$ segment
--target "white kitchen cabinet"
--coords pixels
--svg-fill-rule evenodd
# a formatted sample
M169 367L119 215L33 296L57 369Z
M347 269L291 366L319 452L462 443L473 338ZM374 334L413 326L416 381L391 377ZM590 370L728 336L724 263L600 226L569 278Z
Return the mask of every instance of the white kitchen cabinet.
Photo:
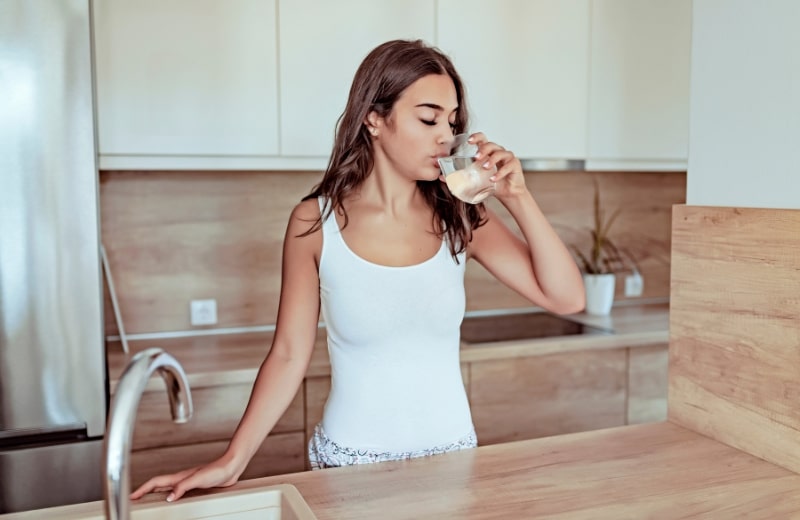
M476 0L439 0L437 16L437 45L450 55L466 86L471 121L470 129L483 131L492 140L513 151L522 159L583 159L586 155L586 138L589 60L589 0L501 0L489 3Z
M688 150L691 33L691 0L592 0L591 29L591 66L590 71L587 169L670 170L686 170Z
M126 168L207 168L246 167L249 160L279 154L278 127L277 39L276 0L95 0L93 4L100 167L105 169Z
M436 45L451 56L465 83L472 130L479 130L523 159L586 159L587 169L660 170L685 169L688 144L689 65L692 0L499 0L490 4L473 0L290 0L97 0L93 1L100 169L324 169L331 150L337 121L344 108L356 67L375 45L394 38L418 38Z
M431 0L340 0L333 2L322 0L283 0L279 4L280 106L280 125L281 155L287 157L319 157L323 168L332 148L336 124L345 107L351 83L358 66L369 51L384 41L398 38L409 39L419 38L429 43L434 41L435 3Z

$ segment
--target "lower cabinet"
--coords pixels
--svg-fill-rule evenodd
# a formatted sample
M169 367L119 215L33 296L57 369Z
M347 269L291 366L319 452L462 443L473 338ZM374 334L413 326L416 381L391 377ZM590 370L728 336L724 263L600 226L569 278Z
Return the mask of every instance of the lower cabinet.
M667 420L668 344L625 348L571 352L547 355L461 363L462 374L480 446L638 423ZM177 471L212 461L223 454L245 410L252 387L250 383L192 388L194 415L188 423L180 425L171 422L167 396L163 389L144 392L140 402L132 444L131 477L134 488L153 476ZM314 428L321 420L331 385L330 376L306 378L286 411L250 462L242 477L246 479L309 470L306 446Z
M474 362L470 364L470 401L473 418L480 445L486 445L647 422L666 420L668 355L667 343L649 346L561 353L541 356Z
M131 474L132 490L139 486L153 476L180 471L194 466L211 462L223 454L228 445L228 440L223 441L203 442L191 444L170 446L133 451L131 461ZM304 470L304 432L298 432L269 435L248 465L240 479L249 479L281 474L292 473Z
M624 424L626 419L626 349L616 349L565 353L530 357L475 362L471 364L470 401L474 424L480 445L499 443L596 429Z
M629 349L627 424L636 424L650 422L665 421L667 416L668 370L668 343L656 345L638 347Z
M192 388L194 411L192 419L184 424L176 424L171 421L167 396L163 390L144 392L139 406L132 444L131 467L132 486L137 486L151 477L163 473L171 473L211 461L223 454L245 410L252 388L252 384L233 384ZM304 467L305 416L304 405L304 390L302 386L288 408L248 465L242 478L251 478L302 471Z

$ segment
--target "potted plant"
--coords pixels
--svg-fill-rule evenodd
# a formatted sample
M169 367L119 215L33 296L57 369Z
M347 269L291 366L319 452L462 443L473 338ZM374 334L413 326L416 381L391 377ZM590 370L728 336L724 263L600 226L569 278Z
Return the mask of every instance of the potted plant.
M589 230L591 237L591 242L589 252L585 253L573 243L572 248L575 252L582 270L586 294L586 312L595 315L608 315L614 300L616 281L615 273L624 270L626 266L619 250L609 237L610 230L620 211L616 209L607 219L601 205L599 185L595 177L594 182L594 226Z

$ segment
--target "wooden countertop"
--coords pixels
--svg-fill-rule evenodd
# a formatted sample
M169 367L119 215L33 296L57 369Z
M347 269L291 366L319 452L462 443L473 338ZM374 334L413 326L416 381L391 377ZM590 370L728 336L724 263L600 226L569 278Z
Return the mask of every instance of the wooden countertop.
M528 356L591 349L649 345L668 342L669 333L669 303L658 302L638 305L626 304L614 308L609 316L599 317L580 313L568 317L588 325L614 330L608 335L577 335L490 343L462 344L461 362L468 362ZM226 384L251 383L270 348L273 336L273 332L254 332L256 333L225 334L152 340L128 341L132 354L150 347L161 347L174 356L181 363L193 388ZM320 329L307 373L307 377L324 376L331 374L324 329ZM109 375L112 392L130 357L123 353L119 342L110 342L108 346ZM164 384L154 377L148 384L148 390L158 390Z
M774 519L800 516L800 475L673 424L660 422L488 446L429 458L292 474L240 482L237 487L247 488L286 483L295 485L320 520L331 519L453 518L464 519L555 518L619 519L624 518L755 518Z
M524 518L614 519L629 518L707 518L715 520L733 518L768 519L799 517L800 513L800 475L668 422L607 429L490 446L420 459L314 471L242 481L231 488L191 492L189 496L221 493L234 489L251 489L283 483L295 485L320 520L337 519L453 518L466 520ZM100 509L101 502L52 509L45 514L24 513L14 518L65 518L68 511ZM164 500L165 493L146 496L144 502Z

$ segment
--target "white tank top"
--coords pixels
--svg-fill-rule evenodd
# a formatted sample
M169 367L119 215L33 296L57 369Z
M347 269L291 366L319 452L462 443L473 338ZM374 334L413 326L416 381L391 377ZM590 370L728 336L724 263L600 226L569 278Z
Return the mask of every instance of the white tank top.
M426 449L456 441L471 433L473 427L469 406L461 375L459 358L460 326L465 310L464 278L466 254L458 254L459 264L454 261L445 241L433 257L416 265L404 267L390 267L369 262L355 254L344 241L335 217L332 213L322 224L323 241L319 270L322 317L326 325L332 377L330 393L324 411L322 426L328 437L341 446L397 453ZM324 213L324 200L320 197L320 208Z

